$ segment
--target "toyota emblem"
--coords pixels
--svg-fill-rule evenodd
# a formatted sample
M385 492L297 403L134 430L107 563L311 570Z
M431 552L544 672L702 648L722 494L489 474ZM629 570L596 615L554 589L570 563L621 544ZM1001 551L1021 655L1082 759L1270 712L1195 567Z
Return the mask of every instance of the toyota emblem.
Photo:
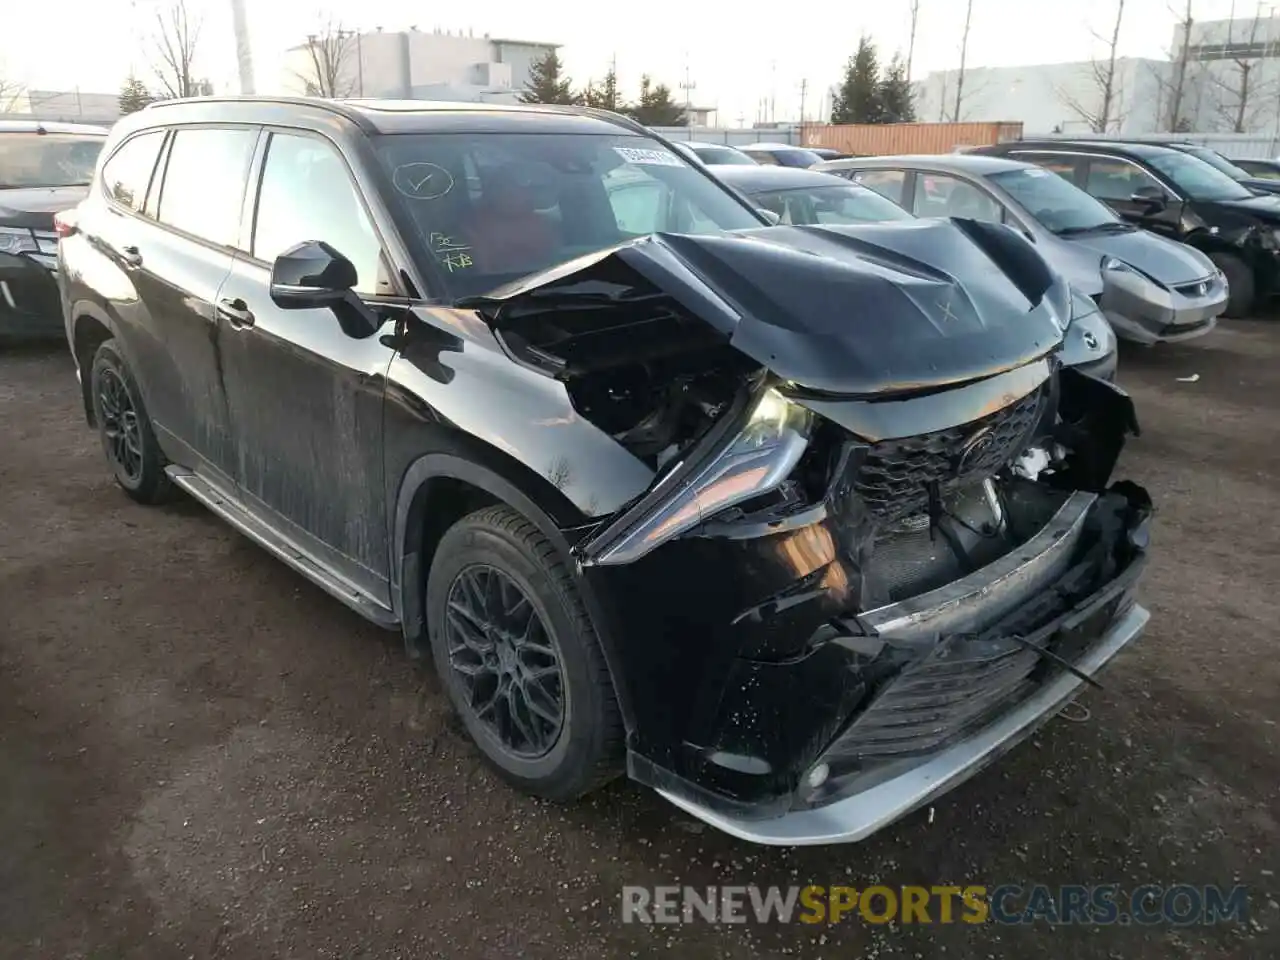
M1091 350L1097 350L1099 346L1097 338L1092 331L1084 331L1082 335L1082 339L1086 346Z

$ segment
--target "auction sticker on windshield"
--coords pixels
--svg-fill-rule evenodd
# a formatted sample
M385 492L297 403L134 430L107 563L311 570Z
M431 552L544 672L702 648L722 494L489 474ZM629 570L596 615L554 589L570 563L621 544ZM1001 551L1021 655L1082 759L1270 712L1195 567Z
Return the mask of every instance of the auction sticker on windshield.
M660 149L624 147L614 147L615 152L625 161L629 163L647 165L656 165L682 167L687 165L674 154L668 151Z

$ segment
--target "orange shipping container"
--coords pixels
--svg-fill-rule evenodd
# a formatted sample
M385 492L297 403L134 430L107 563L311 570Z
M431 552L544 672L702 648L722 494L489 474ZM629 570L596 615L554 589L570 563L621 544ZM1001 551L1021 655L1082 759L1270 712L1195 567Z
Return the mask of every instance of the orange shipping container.
M1021 138L1022 122L987 122L927 123L889 124L806 124L802 132L803 145L829 147L849 154L870 155L941 154L954 152L957 148L982 146Z

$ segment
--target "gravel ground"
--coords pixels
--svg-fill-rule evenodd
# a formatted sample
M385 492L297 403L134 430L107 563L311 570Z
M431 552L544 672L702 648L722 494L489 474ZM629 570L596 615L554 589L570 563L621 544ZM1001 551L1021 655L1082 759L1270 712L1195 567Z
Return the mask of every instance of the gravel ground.
M1280 954L1280 663L1274 626L1280 618L1280 557L1274 517L1280 509L1280 324L1236 322L1190 345L1124 352L1120 380L1134 393L1146 432L1127 451L1123 472L1150 487L1159 509L1154 558L1141 592L1154 617L1144 639L1122 655L1077 710L941 801L857 846L791 851L753 847L703 828L643 790L621 782L575 807L559 808L517 796L481 766L448 710L436 678L408 664L396 637L370 626L189 501L154 510L133 505L114 486L78 410L69 360L60 349L0 352L0 958L314 958L887 957L1025 958L1033 950L1070 958L1274 957ZM1251 919L1243 925L1078 928L970 926L624 925L619 921L622 884L874 883L1247 883Z

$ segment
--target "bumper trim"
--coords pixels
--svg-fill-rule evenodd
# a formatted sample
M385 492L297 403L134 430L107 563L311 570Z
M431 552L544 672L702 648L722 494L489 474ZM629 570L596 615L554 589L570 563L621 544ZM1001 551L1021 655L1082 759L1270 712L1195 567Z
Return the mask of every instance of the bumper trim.
M763 845L794 846L845 843L861 840L957 786L1036 731L1075 697L1084 681L1064 671L1018 705L975 734L929 758L917 766L854 795L822 807L793 811L771 820L751 820L711 810L664 790L656 791L682 810L735 837ZM1149 612L1135 603L1075 664L1084 674L1093 675L1141 633L1149 618Z

